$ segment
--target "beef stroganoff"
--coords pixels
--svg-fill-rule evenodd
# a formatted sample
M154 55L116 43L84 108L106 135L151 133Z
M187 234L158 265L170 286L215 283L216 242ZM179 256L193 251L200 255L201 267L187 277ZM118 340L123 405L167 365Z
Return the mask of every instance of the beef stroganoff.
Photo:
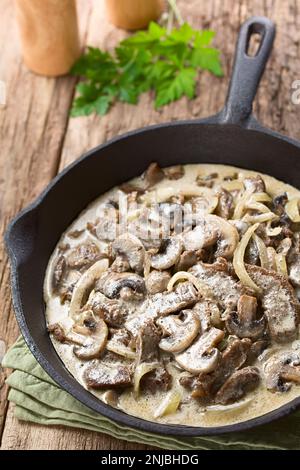
M264 414L279 407L300 395L300 344L299 336L300 292L300 219L299 209L300 191L267 175L228 166L203 164L176 166L163 169L153 162L142 176L109 191L90 204L63 234L49 262L44 285L47 325L55 348L65 365L78 381L102 401L127 413L150 421L197 426L220 426L244 421Z

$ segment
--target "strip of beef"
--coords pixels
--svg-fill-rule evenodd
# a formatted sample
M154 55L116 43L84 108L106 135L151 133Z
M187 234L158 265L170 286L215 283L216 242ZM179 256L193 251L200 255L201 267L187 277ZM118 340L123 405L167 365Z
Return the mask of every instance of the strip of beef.
M49 333L51 333L54 338L58 341L62 343L64 343L66 340L66 335L64 330L60 324L58 323L54 323L56 324L49 325L47 329Z
M52 284L54 292L57 292L59 289L63 280L66 270L67 265L66 262L64 255L60 254L57 260L53 271Z
M264 192L266 191L266 187L264 181L260 175L255 175L257 176L248 177L244 179L244 185L246 190L249 190L253 192Z
M179 311L196 303L198 299L198 295L192 283L188 282L180 283L172 292L159 293L149 297L145 302L138 315L126 322L125 326L135 337L136 335L142 325L146 323L150 319L155 319L159 316L164 316Z
M259 370L255 367L244 367L244 368L233 373L231 376L218 391L215 398L215 402L219 403L224 405L232 403L237 401L249 392L253 390L258 387L260 381L260 377Z
M252 344L249 350L248 355L247 364L253 364L257 359L269 345L270 344L268 339L267 338L263 338L258 340L253 343Z
M86 368L84 372L83 377L88 387L96 389L119 388L129 387L132 383L132 372L130 368L125 366L114 364L116 365L107 365L101 362L97 362L92 364Z
M91 242L86 242L79 245L67 252L66 256L66 260L68 267L72 269L76 269L87 268L101 258L101 254L99 249L95 243Z
M233 211L233 198L232 194L228 191L222 188L217 194L219 198L218 204L215 213L219 216L225 219L230 219L232 215Z
M153 362L157 362L159 359L159 352L158 345L160 341L161 337L160 331L152 320L148 320L140 329L136 341L137 364L144 362L150 363Z
M192 391L192 397L204 397L210 399L212 399L225 382L233 373L244 365L247 359L247 355L252 341L248 339L234 339L223 352L218 366L211 374L203 374L203 373L196 377L183 377L179 380L181 384Z
M207 264L200 262L188 271L205 284L206 284L211 291L213 297L224 309L229 308L230 310L234 310L241 295L249 293L249 289L245 287L232 276L229 271L230 267L224 259L213 264Z
M124 305L122 301L107 298L99 292L95 292L95 293L89 301L88 305L85 307L90 309L97 315L105 321L109 326L117 328L123 326L128 314L128 311Z
M261 298L261 302L263 310L267 319L271 338L278 342L286 342L296 337L297 332L297 326L299 321L300 305L298 300L291 285L288 281L286 277L279 274L274 271L269 271L261 267L247 265L246 268L250 276L256 284L262 291Z
M153 394L159 391L166 391L170 388L172 381L172 377L169 373L166 368L162 366L154 369L154 370L144 375L141 380L141 387L143 391L147 391Z

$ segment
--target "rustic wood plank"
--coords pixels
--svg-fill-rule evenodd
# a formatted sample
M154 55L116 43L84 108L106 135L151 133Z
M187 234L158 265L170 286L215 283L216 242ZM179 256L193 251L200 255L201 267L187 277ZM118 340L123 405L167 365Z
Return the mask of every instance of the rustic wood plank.
M73 96L75 82L73 78L67 77L56 79L50 79L36 76L29 72L22 64L16 26L14 19L13 4L10 0L2 0L1 4L0 51L0 80L5 82L7 89L7 105L0 109L0 140L1 144L0 161L0 234L2 240L7 223L19 210L30 202L52 178L56 174L64 136L69 117L69 108ZM9 347L19 334L11 307L11 303L8 262L3 244L0 244L0 284L1 312L0 330L1 354ZM4 384L5 372L0 369L0 437L5 419L7 389ZM86 21L89 15L91 3L81 0L82 15L82 26L85 31Z
M63 146L60 170L88 149L116 135L135 128L168 120L200 117L215 113L222 107L226 94L235 41L240 24L251 15L265 15L276 21L278 30L274 51L266 73L261 85L255 107L259 119L268 126L300 139L299 119L300 115L300 106L293 105L291 101L291 85L293 81L300 78L299 46L300 42L300 8L298 0L287 0L283 2L279 0L213 0L209 2L202 0L179 0L183 16L196 27L208 27L217 30L216 44L223 48L225 77L222 81L203 72L199 81L199 97L191 103L184 99L170 105L159 112L153 110L152 101L150 95L143 95L137 108L123 103L113 108L107 116L101 118L94 116L69 120L66 136ZM3 437L2 449L42 449L137 449L146 447L133 444L127 444L100 434L60 428L43 428L25 423L18 423L14 416L10 405ZM105 21L103 5L99 0L95 5L88 27L87 43L111 48L125 33L115 29ZM24 202L23 198L17 198L20 207ZM9 303L9 297L6 292L5 300ZM46 177L40 186L46 183Z

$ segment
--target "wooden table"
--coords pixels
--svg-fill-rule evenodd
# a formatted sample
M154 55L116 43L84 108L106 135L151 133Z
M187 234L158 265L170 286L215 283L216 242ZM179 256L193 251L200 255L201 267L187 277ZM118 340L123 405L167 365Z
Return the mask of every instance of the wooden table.
M300 105L291 104L292 81L300 78L300 0L178 0L184 17L196 27L211 28L217 31L215 44L222 48L225 73L224 79L215 78L206 73L202 73L199 84L199 97L190 103L185 99L164 108L161 112L154 111L149 93L142 97L138 106L119 104L113 108L107 116L70 119L69 111L74 92L75 80L69 77L50 79L35 76L24 67L21 60L12 0L0 0L0 80L5 81L7 88L7 106L0 110L0 229L2 237L8 222L17 212L35 198L57 172L92 147L128 130L162 121L204 116L215 113L224 103L236 37L240 24L250 15L265 15L276 21L278 30L273 54L260 88L255 107L258 117L264 124L296 138L300 138ZM14 418L13 406L7 402L7 388L4 383L7 372L0 369L0 434L2 449L147 449L143 445L131 444L96 433L59 427L45 427L19 422ZM80 26L83 43L110 48L124 36L124 32L116 29L107 23L102 0L78 0ZM11 304L8 260L2 243L0 249L0 355L12 344L19 334Z

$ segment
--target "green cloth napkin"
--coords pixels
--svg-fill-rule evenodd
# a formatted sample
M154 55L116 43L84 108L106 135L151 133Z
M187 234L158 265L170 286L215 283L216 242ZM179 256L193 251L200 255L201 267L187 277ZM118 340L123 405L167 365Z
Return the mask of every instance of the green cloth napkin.
M23 339L19 338L15 344L7 353L2 362L2 366L14 369L7 382L11 388L9 394L9 400L16 404L15 411L16 416L21 420L47 425L63 425L77 428L81 428L104 433L116 438L171 450L186 450L190 449L199 450L241 449L249 450L262 449L300 449L300 411L278 421L248 431L217 436L189 438L157 435L130 428L116 423L92 411L57 386L41 367L28 349Z

